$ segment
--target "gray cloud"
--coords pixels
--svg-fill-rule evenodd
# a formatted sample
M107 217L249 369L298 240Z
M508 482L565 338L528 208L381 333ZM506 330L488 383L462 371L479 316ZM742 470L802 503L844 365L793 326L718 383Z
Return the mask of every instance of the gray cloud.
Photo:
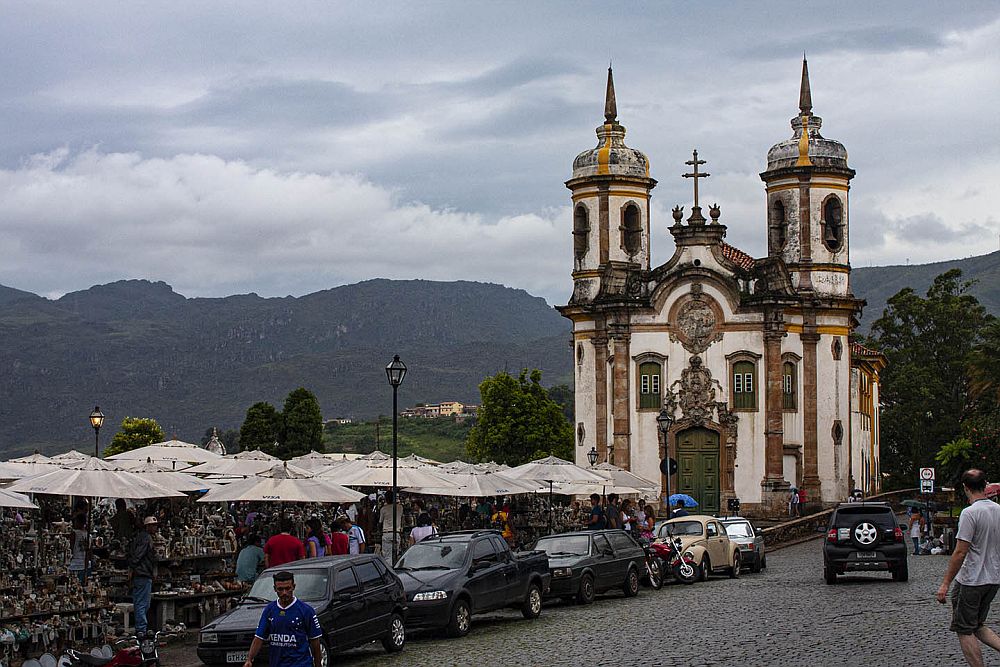
M628 128L628 142L649 154L655 179L654 247L661 262L672 250L665 230L673 203L690 204L690 184L679 177L693 147L711 163L704 196L721 204L730 240L755 255L764 252L763 191L758 177L769 145L789 135L788 120L795 110L800 50L809 51L816 111L824 117L823 133L845 142L858 173L852 192L852 260L860 263L899 261L901 254L937 259L993 249L1000 155L989 121L1000 101L995 83L999 70L1000 9L993 3L964 3L962 13L930 1L900 8L847 1L822 17L795 2L694 6L641 3L625 8L594 2L554 2L528 6L437 3L363 8L308 1L295 9L245 2L238 11L181 0L168 6L8 4L0 30L0 125L6 129L0 152L0 283L54 293L121 277L164 278L188 294L300 293L377 275L491 280L524 287L559 302L568 295L568 194L563 186L575 154L596 144L592 129L602 121L605 61L614 57L620 119ZM412 249L386 263L377 253L392 234ZM907 246L916 237L936 239L919 248Z

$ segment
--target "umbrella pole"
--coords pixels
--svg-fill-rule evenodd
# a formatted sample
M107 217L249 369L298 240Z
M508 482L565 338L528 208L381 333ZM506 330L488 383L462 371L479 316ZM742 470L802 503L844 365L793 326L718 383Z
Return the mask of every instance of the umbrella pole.
M550 489L549 498L550 502L549 507L549 534L552 534L553 530L553 481L550 480Z

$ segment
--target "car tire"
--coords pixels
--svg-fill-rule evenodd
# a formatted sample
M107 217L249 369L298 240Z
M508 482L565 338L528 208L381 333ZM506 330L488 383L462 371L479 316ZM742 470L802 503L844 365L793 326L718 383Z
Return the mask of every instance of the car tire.
M759 554L755 554L754 560L751 564L750 569L751 573L760 573L763 568L763 556Z
M634 597L638 595L640 585L638 571L632 566L628 571L625 581L622 587L623 592L626 597Z
M701 577L701 582L707 582L709 578L712 568L710 558L706 555L702 560L699 566Z
M824 578L827 585L835 585L837 582L837 574L832 568L828 567L824 567Z
M467 635L471 628L471 608L468 601L463 598L459 598L453 605L450 619L445 633L450 637L461 637Z
M585 574L581 576L580 586L576 598L577 604L586 605L592 603L595 597L594 579L591 574Z
M522 615L528 620L538 618L541 613L542 607L542 592L540 587L533 582L529 587L521 608Z
M761 558L761 568L762 570L767 569L767 565L766 554L763 554Z
M734 554L732 563L728 569L727 575L732 579L736 579L740 577L742 566L742 559L739 551L734 553Z
M390 617L388 631L381 641L383 647L387 653L394 653L402 651L406 642L406 633L404 620L400 614L395 613Z
M892 571L892 577L893 581L902 582L908 581L908 564L904 561L896 566Z

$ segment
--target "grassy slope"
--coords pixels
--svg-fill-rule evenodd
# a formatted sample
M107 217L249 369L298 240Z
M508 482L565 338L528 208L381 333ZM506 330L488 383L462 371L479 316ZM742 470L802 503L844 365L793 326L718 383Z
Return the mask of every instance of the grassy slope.
M455 421L450 418L412 418L399 420L398 449L400 457L411 453L444 462L467 458L465 454L465 443L466 437L473 424L473 420ZM334 424L328 425L324 432L324 444L327 452L346 452L369 453L375 449L376 437L376 422L358 422L344 425ZM392 444L392 424L390 416L379 419L379 448L384 452L390 452Z

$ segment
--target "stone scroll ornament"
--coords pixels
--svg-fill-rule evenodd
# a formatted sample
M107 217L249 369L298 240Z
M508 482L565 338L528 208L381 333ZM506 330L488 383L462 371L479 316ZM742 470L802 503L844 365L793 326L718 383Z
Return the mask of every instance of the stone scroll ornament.
M690 361L690 366L682 371L680 380L674 383L674 387L679 385L677 392L677 404L681 411L684 419L690 420L694 424L700 425L713 420L713 413L716 406L715 395L715 387L717 383L713 380L710 370L704 366L700 357L694 355Z
M718 328L716 315L713 309L706 301L700 290L692 290L692 298L679 309L676 321L677 339L687 351L697 355L703 352L714 342L721 339L721 333Z

